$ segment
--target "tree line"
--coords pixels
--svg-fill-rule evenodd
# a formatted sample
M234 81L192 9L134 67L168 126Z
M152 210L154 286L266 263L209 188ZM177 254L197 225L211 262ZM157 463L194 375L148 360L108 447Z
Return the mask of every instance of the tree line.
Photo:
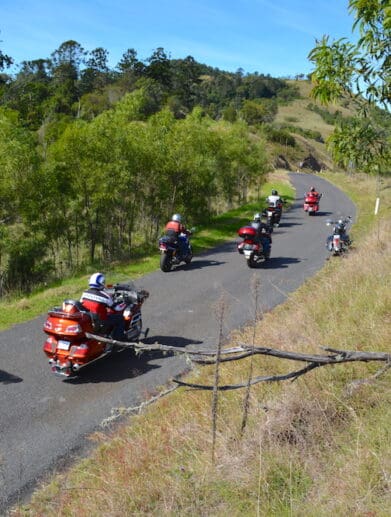
M267 167L267 161L263 138L251 132L244 121L214 121L198 106L184 118L177 119L167 107L147 117L144 111L150 96L142 89L124 95L113 107L89 121L78 119L65 125L52 141L44 140L44 127L37 134L20 125L13 111L0 110L0 158L2 173L0 180L0 249L1 287L3 293L16 289L27 291L36 285L98 261L108 263L129 258L133 250L155 242L165 220L173 211L183 213L189 221L205 222L215 211L217 200L229 207L245 201L248 182L260 185Z
M64 43L47 58L21 62L15 76L0 74L0 165L3 173L0 180L0 295L16 290L27 292L37 285L76 271L92 264L125 260L147 246L154 245L163 225L173 211L183 213L189 222L205 222L215 213L217 206L231 207L246 201L247 184L261 185L267 168L264 136L251 128L254 124L271 121L277 112L277 102L298 96L297 90L282 80L258 74L229 73L198 63L190 56L172 61L162 48L157 48L147 60L140 62L134 49L128 49L113 71L108 65L108 51L102 48L87 51L77 42L71 40ZM1 52L0 69L5 70L14 60Z
M149 104L144 108L151 114L168 105L177 118L184 117L196 106L200 106L213 118L220 118L227 109L227 116L233 119L246 101L263 99L290 98L297 96L297 90L289 85L284 80L261 74L245 74L241 68L235 73L225 72L200 63L191 56L181 59L171 59L165 50L159 46L146 60L140 60L135 49L127 49L113 70L108 66L109 52L100 47L87 52L78 41L70 40L64 42L48 57L21 62L15 76L0 73L0 105L17 111L23 124L30 129L37 130L43 123L47 124L62 118L79 118L90 120L110 107L126 93L142 88L149 94ZM0 64L0 70L12 63L12 58L4 54Z

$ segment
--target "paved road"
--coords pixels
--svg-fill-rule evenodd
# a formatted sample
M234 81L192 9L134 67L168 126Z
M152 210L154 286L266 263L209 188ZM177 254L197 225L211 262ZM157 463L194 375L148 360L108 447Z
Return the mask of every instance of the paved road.
M42 476L86 453L90 442L85 438L100 426L111 413L112 408L134 406L154 392L154 388L165 384L172 376L186 370L184 360L179 357L163 357L158 354L145 355L140 359L132 359L127 351L108 358L85 369L77 380L62 380L51 373L42 350L44 335L42 331L45 315L0 333L0 512L4 512L10 504L25 497ZM297 198L291 210L283 214L281 225L273 234L272 258L267 266L255 270L247 267L244 257L236 253L235 240L194 258L192 264L181 266L169 273L157 271L138 280L135 284L150 291L150 297L145 303L143 312L144 326L150 327L149 343L157 342L183 347L188 345L210 347L216 343L218 328L213 308L224 292L229 307L224 328L225 334L246 324L253 317L252 299L249 293L254 274L261 278L263 309L267 310L279 304L306 279L322 267L327 256L324 244L330 229L325 224L326 218L341 215L355 215L354 205L344 194L320 177L291 173L291 179L297 191ZM311 184L324 194L318 216L309 216L302 210L303 194Z

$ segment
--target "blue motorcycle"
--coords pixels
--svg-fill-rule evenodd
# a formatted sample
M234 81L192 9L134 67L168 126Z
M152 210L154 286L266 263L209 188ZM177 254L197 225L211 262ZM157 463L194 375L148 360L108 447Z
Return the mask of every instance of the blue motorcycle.
M160 267L163 272L169 272L172 268L173 265L177 265L184 261L188 265L193 257L192 248L189 239L191 232L186 233L181 233L178 235L169 233L159 238L159 249L161 253L160 262Z

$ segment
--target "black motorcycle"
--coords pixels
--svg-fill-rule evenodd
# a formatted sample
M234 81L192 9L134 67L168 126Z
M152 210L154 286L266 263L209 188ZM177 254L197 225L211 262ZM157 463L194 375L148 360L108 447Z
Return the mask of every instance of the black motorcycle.
M329 226L334 225L332 234L328 236L326 242L326 246L328 250L332 255L337 256L345 253L348 249L352 242L347 232L347 227L351 220L351 216L344 218L335 221L328 219L325 223Z
M283 201L274 204L270 204L262 213L263 216L266 217L266 224L270 226L272 230L274 226L278 227L279 226L282 213Z
M160 267L163 272L169 272L172 268L173 265L177 265L184 261L188 265L193 257L193 253L191 244L189 238L192 232L180 233L178 236L172 233L166 234L159 238L159 249L161 253L160 260Z

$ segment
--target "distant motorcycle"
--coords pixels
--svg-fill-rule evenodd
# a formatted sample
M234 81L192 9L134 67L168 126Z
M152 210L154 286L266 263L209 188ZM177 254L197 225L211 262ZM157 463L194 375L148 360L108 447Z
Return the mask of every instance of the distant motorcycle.
M142 332L146 337L147 331L142 331L142 322L141 307L150 294L146 291L135 287L132 282L128 284L118 284L107 290L111 295L115 303L121 307L120 311L124 319L124 346L108 344L106 340L100 340L97 336L104 338L110 337L102 328L102 322L98 320L96 315L87 310L80 301L69 299L64 301L61 307L56 307L49 311L43 329L47 336L43 348L53 372L66 377L74 377L83 367L103 358L115 350L120 351L126 348L126 342L137 342Z
M319 210L319 201L322 196L322 194L317 194L315 195L310 192L309 192L305 194L304 204L303 207L304 211L308 213L308 215L315 215Z
M184 261L188 265L193 257L192 247L190 241L190 236L192 235L192 231L188 231L187 233L181 233L177 236L173 234L164 235L158 239L159 249L161 254L160 259L160 269L164 272L169 272L172 268L173 265L177 265Z
M269 204L267 207L263 212L263 214L266 218L266 224L270 226L272 230L274 226L278 227L279 226L282 213L283 202L281 201L280 201L273 204Z
M238 244L237 247L239 253L245 256L248 267L253 268L262 263L266 261L270 258L270 249L266 252L256 229L251 226L243 226L238 231L238 235L244 240ZM262 230L266 235L266 230Z
M342 218L336 221L330 220L330 219L326 221L326 225L330 226L334 225L332 234L328 236L326 242L326 246L328 250L333 256L337 256L341 255L346 252L351 244L351 240L346 230L348 225L351 221L351 216L347 216L349 217Z

